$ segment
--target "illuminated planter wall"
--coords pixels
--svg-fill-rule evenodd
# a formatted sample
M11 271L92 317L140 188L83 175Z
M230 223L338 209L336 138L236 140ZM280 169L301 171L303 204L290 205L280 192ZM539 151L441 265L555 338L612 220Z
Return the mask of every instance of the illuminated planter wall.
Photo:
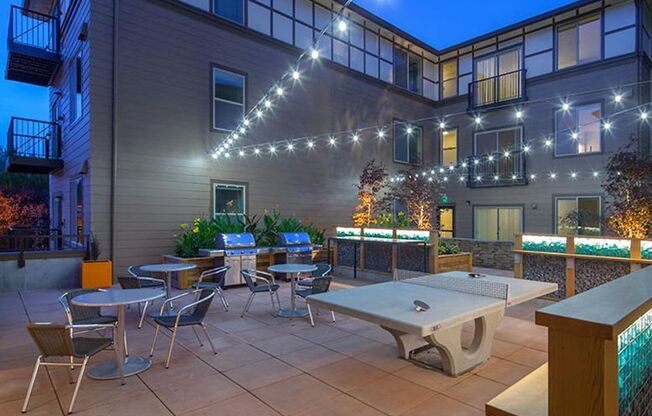
M649 310L629 327L618 336L618 373L619 395L619 408L621 416L633 416L647 413L639 413L642 405L650 405L650 399L652 395L652 342L652 310Z
M560 289L551 296L558 298L564 298L587 290L623 276L642 267L642 265L652 264L652 241L601 237L578 236L540 235L524 234L516 236L514 249L515 257L515 276L527 279L557 283Z

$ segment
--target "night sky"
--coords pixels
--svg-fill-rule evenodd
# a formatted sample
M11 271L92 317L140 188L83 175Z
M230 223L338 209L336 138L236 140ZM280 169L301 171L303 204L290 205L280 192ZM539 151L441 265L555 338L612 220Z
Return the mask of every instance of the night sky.
M403 30L435 48L441 49L548 11L573 2L568 0L457 0L453 1L435 0L353 0L358 4ZM4 80L4 72L7 56L6 41L9 11L8 3L3 1L0 10L0 65L3 75L0 79L0 139L0 146L4 146L9 121L12 116L48 120L48 88ZM23 0L8 0L12 4L21 4Z

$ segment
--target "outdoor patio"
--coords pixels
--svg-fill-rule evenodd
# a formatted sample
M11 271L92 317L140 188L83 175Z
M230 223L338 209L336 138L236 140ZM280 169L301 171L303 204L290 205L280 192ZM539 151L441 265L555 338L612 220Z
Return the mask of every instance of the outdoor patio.
M249 293L246 288L231 288L225 292L231 308L227 313L216 298L211 306L205 321L219 354L213 355L207 342L201 348L191 329L183 328L179 330L170 368L166 370L164 364L170 339L167 333L158 340L152 367L139 375L127 378L124 387L117 381L98 381L84 377L74 411L81 415L196 415L405 415L484 415L484 404L547 360L547 328L534 325L534 311L551 302L537 300L509 308L497 331L491 360L462 376L454 378L420 367L398 358L396 346L391 335L373 324L338 314L336 323L330 322L330 314L323 311L316 319L316 326L312 329L307 319L290 320L272 317L269 299L264 293L256 298L247 316L239 318ZM0 399L0 415L18 415L38 352L23 325L29 322L65 322L64 312L57 299L61 292L52 290L0 294ZM64 368L41 369L28 410L29 415L65 414L74 386L70 384ZM139 331L137 309L133 306L127 312L129 350L133 355L147 355L154 333L154 325L149 319ZM332 290L366 283L335 277ZM91 359L89 366L114 357L114 351L106 351ZM290 285L283 283L280 292L282 306L289 303ZM471 339L471 327L464 333Z

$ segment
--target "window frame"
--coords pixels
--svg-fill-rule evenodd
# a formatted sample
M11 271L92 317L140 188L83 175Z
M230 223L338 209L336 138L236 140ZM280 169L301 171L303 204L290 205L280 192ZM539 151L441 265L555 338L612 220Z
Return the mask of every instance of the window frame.
M401 89L418 95L423 97L423 57L411 51L407 48L405 48L396 43L393 43L393 62L391 63L392 67L392 85L393 85ZM405 87L397 83L398 80L396 67L396 53L398 49L401 52L405 53ZM419 75L417 78L417 91L410 89L410 58L416 58L419 62Z
M440 92L439 96L440 100L439 101L457 97L459 96L459 59L457 57L442 61L439 62L439 69L440 73L439 75L440 83L439 81ZM444 66L449 63L455 63L455 76L450 78L444 78ZM455 91L453 95L447 96L444 95L444 86L447 81L451 81L455 79Z
M412 166L422 166L423 162L424 150L423 145L424 141L423 134L423 126L415 124L410 124L410 127L415 128L420 130L420 155L418 163L410 163L410 152L409 141L410 140L406 141L407 151L407 161L403 161L397 160L396 155L396 130L397 126L402 125L407 129L405 120L394 119L392 125L392 140L393 162L395 163ZM407 132L404 133L407 135Z
M565 111L562 109L558 109L553 111L553 132L554 130L553 152L554 158L582 157L583 156L598 155L604 153L604 132L601 125L600 120L597 121L598 125L600 150L591 152L584 152L580 153L578 152L566 154L558 154L557 149L558 137L559 133L558 129L559 125L558 119L558 115ZM591 100L583 102L574 103L568 111L577 111L581 107L596 104L600 106L600 119L604 118L604 108L605 106L603 100ZM577 114L575 114L575 124L574 128L576 132L579 127L579 118Z
M455 230L456 230L455 224L456 216L456 209L455 204L442 204L437 206L436 211L437 218L437 222L439 229L439 238L455 238L456 234ZM450 210L452 213L453 224L452 225L452 229L448 230L443 230L441 227L441 220L440 222L441 214L441 210ZM441 236L441 232L450 232L452 237L445 237Z
M604 18L603 14L600 10L599 12L590 12L584 15L575 17L559 22L554 25L554 42L553 46L554 50L554 71L561 71L596 62L604 59L604 35L603 31L604 23ZM582 20L595 19L599 20L600 32L599 40L600 42L600 51L597 59L588 61L580 61L580 38L579 33L580 23ZM574 27L576 39L575 52L575 64L560 68L559 63L560 50L559 45L559 33L561 29L569 28Z
M508 150L512 151L516 151L521 149L523 145L524 131L524 126L521 122L520 124L504 126L486 130L473 130L473 156L480 156L485 154L478 155L477 148L477 135L481 134L496 133L496 144L498 144L498 133L509 130L520 130L520 146ZM492 154L499 154L503 153L505 149L498 149Z
M210 0L210 10L212 14L223 19L225 19L231 22L245 26L247 26L248 19L247 12L247 1L243 0L234 0L240 2L242 9L242 21L240 21L218 14L216 8L216 3L220 1L226 1L224 0Z
M216 218L218 215L222 216L224 215L237 217L249 214L248 213L249 187L249 182L241 182L212 179L210 183L210 209L212 214L212 218ZM220 213L216 212L216 202L217 204L216 192L218 186L234 187L238 187L242 189L242 204L243 206L242 213Z
M600 217L599 227L600 231L599 236L603 235L603 228L601 222L604 216L604 211L603 198L601 194L554 194L553 197L553 233L556 235L566 235L564 234L559 234L558 211L558 200L575 200L575 210L577 210L579 199L597 198L599 205L599 219ZM593 234L578 234L579 224L575 226L575 231L574 236L590 236Z
M440 165L445 166L452 166L450 165L444 165L444 150L449 150L452 148L444 148L444 132L449 132L454 130L456 134L455 141L455 152L456 156L454 166L456 166L459 161L459 126L453 126L448 128L440 130L440 135L439 133L440 138L439 155Z
M83 52L80 47L75 54L72 64L70 67L69 82L69 112L71 116L68 123L73 126L81 119L84 114L83 78L84 73L83 68ZM77 88L79 85L79 92L77 92Z
M230 132L231 129L220 128L215 126L215 105L216 101L220 101L229 104L242 106L242 116L238 123L242 120L247 112L247 99L248 75L246 72L240 71L214 63L210 63L210 80L211 86L210 90L211 94L210 98L211 100L210 128L211 131L222 132ZM243 79L242 90L243 103L241 103L220 99L215 97L215 71L219 71L224 72L241 77Z
M477 239L476 234L477 219L476 212L477 208L493 208L497 210L497 234L495 240L479 240L482 241L515 241L513 240L499 240L498 237L500 233L500 228L498 225L500 220L499 215L499 209L512 209L516 208L520 210L520 232L523 233L525 229L525 204L504 204L500 205L484 204L474 204L472 207L472 231L473 239Z

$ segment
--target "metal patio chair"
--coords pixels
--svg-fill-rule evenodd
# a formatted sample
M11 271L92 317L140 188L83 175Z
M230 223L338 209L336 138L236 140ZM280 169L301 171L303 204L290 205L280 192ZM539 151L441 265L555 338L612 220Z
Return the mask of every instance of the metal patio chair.
M59 303L63 306L69 326L77 329L81 326L96 325L101 326L98 330L91 327L87 329L83 329L80 333L92 331L100 331L107 328L109 324L113 326L113 337L115 334L115 327L117 324L117 316L106 316L101 314L101 307L95 307L79 306L72 303L72 299L83 294L93 293L103 291L102 289L92 288L83 288L69 291L61 295L58 299ZM127 356L128 354L128 347L125 332L125 350Z
M60 366L70 367L68 373L72 384L72 367L80 365L81 369L77 377L76 384L68 410L68 414L72 413L80 386L89 358L111 345L113 341L109 338L72 337L72 332L76 329L90 330L97 329L102 326L109 327L113 325L66 325L46 323L35 323L26 325L28 331L40 353L35 365L21 412L26 413L38 372L41 366ZM70 358L70 362L50 361L51 358ZM74 362L75 359L82 359L82 362Z
M318 263L314 265L318 268L308 276L304 277L297 281L297 285L305 287L312 287L312 282L314 278L325 277L330 275L332 271L332 265L325 263Z
M146 287L141 284L146 281L146 278L142 278L129 276L122 276L118 277L119 284L122 289L139 289ZM140 316L138 327L138 329L141 329L149 306L151 301L145 301L141 310L141 304L139 303L137 304L138 308L138 312ZM163 291L165 291L165 285L161 286L149 286L146 288L159 288Z
M190 291L165 300L160 310L161 315L154 318L154 320L157 325L150 352L150 357L152 357L154 352L159 331L162 326L172 331L172 335L169 348L165 367L169 368L172 352L176 337L178 327L190 326L195 334L200 346L204 346L194 326L201 326L214 354L218 354L214 346L206 327L204 320L209 307L216 292L212 289L200 289ZM179 308L176 315L163 315L167 304L189 295L196 295L195 301Z
M241 274L245 281L245 282L251 293L243 309L241 316L242 318L247 313L252 303L254 298L257 293L269 293L272 305L273 315L276 316L281 307L278 292L280 286L276 283L272 274L256 270L242 270ZM274 302L274 294L276 297L278 308Z
M309 288L296 290L295 294L305 299L312 295L328 292L332 279L329 275L325 277L320 277L312 279L312 286ZM309 303L306 302L307 309L308 309L311 326L315 327L312 311ZM334 313L331 309L332 322L336 322Z
M201 273L198 281L194 283L193 287L196 289L213 289L219 297L226 311L228 311L229 305L222 288L226 274L232 267L228 265L218 267L206 270ZM209 278L213 278L210 282L205 280Z
M131 276L140 280L141 288L152 288L161 287L166 288L166 281L162 279L156 277L154 273L142 271L139 264L135 266L129 266L127 271Z

